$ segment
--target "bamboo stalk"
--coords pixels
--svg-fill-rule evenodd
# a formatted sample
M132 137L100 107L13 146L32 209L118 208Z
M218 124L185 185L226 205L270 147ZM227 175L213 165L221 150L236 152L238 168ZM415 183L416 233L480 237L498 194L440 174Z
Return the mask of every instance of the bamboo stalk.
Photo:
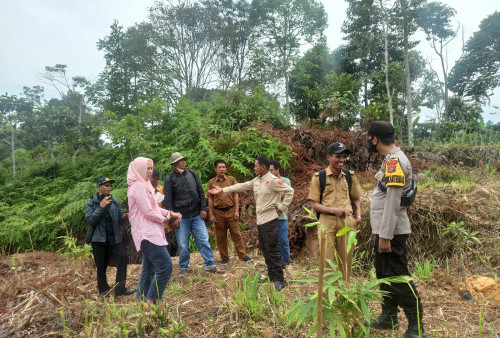
M326 237L323 226L319 224L321 242L320 240L320 253L319 266L318 289L318 320L317 337L320 338L322 337L322 312L323 308L322 307L323 285L323 277L325 258Z

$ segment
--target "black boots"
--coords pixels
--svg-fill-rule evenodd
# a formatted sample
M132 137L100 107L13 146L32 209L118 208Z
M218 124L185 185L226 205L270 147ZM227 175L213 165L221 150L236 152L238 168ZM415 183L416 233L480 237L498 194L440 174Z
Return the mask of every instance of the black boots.
M398 325L398 320L397 316L398 312L397 308L389 308L383 307L383 310L381 314L377 319L373 319L370 321L370 325L372 328L379 329L392 329L397 327Z
M408 319L408 328L403 337L406 338L421 338L419 337L425 338L428 336L425 334L422 319L422 314L421 310L418 317L416 314L412 314L405 311L406 316ZM420 322L420 331L421 335L419 335L419 320Z

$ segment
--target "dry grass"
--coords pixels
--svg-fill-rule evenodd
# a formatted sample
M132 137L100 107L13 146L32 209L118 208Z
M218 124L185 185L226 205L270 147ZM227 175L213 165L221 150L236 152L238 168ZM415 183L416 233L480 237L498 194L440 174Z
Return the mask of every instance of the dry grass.
M0 307L0 332L10 337L76 335L97 337L118 335L118 317L126 324L130 336L138 335L134 332L141 321L140 305L132 297L103 300L97 297L95 275L90 259L72 264L63 256L55 253L35 252L0 257L2 303ZM218 275L208 274L203 271L201 255L192 254L191 273L181 278L178 273L177 259L174 257L174 272L163 298L170 307L165 327L173 325L170 316L177 322L188 325L179 335L183 337L235 337L248 336L271 337L302 337L308 331L307 327L296 329L286 327L283 315L296 297L313 294L316 285L297 283L292 280L305 278L318 262L313 258L293 261L293 270L287 273L288 286L281 292L284 299L281 305L265 305L265 315L258 319L250 318L246 312L236 304L233 295L235 291L240 290L242 281L248 275L265 268L261 257L256 257L253 264L245 263L232 256L230 263L224 267L225 273ZM463 285L462 281L442 272L435 272L425 284L417 283L424 307L424 324L429 336L450 337L477 337L479 332L479 310L483 312L483 335L500 331L500 304L483 299L475 299L470 303L461 299L459 292ZM141 335L157 336L158 322L146 316L141 318L146 324ZM136 286L140 272L140 265L130 265L128 272L128 286ZM260 300L264 305L274 293L270 285L263 285L260 290ZM85 323L85 313L91 313L95 319L91 329ZM394 336L402 335L406 326L404 316L400 313L401 327ZM390 332L378 331L373 334L379 337L392 337ZM65 313L66 331L62 324L60 311ZM114 281L114 268L110 268L108 279ZM114 317L110 325L107 316Z

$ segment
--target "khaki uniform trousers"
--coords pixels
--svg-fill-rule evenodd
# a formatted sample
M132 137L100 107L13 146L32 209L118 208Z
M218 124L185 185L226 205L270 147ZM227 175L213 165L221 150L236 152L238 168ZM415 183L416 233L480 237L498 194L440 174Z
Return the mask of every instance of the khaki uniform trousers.
M347 216L344 220L333 215L321 214L320 219L320 223L324 225L325 229L324 234L327 240L325 255L326 260L330 259L333 263L337 264L338 268L342 273L344 281L349 282L351 274L353 253L355 248L352 246L351 250L347 253L348 236L349 232L339 237L337 235L338 231L347 226L351 228L351 231L356 231L357 222L355 218L351 216ZM322 238L322 233L318 225L318 235L320 246L323 243ZM325 268L330 268L329 264L325 262Z
M220 253L221 259L229 259L228 251L227 236L227 231L229 230L236 251L239 258L242 259L246 257L246 251L243 242L240 228L239 221L234 219L234 207L227 210L223 210L213 209L215 217L217 221L215 224L215 231L216 243Z

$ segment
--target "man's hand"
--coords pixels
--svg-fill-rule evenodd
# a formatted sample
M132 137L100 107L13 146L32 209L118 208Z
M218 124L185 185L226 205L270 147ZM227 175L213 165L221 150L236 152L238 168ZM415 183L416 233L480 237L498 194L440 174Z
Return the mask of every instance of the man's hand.
M175 212L171 212L171 217L175 217L176 219L172 224L173 227L178 228L179 226L180 221L182 218L182 214L180 213Z
M124 213L123 218L124 219L128 219L128 213Z
M379 236L379 241L378 245L379 249L379 253L390 253L392 252L391 248L391 244L389 239L380 238Z
M206 211L202 211L200 212L200 216L202 219L206 219L207 215L207 212Z
M344 219L346 218L346 213L344 209L342 208L332 208L333 210L332 214L333 214L338 217Z
M106 207L111 203L111 196L107 196L105 197L104 197L102 201L100 203L100 207L104 209Z
M212 214L214 213L210 213L209 216L209 218L210 222L215 224L216 222L217 224L217 221L214 215Z
M276 206L276 211L279 217L280 214L281 216L282 211L283 210L281 210L277 207Z
M209 193L213 195L216 195L222 192L224 190L218 186L214 185L214 188L210 190L208 190Z
M239 219L239 212L237 211L236 210L234 214L234 218L237 222Z

